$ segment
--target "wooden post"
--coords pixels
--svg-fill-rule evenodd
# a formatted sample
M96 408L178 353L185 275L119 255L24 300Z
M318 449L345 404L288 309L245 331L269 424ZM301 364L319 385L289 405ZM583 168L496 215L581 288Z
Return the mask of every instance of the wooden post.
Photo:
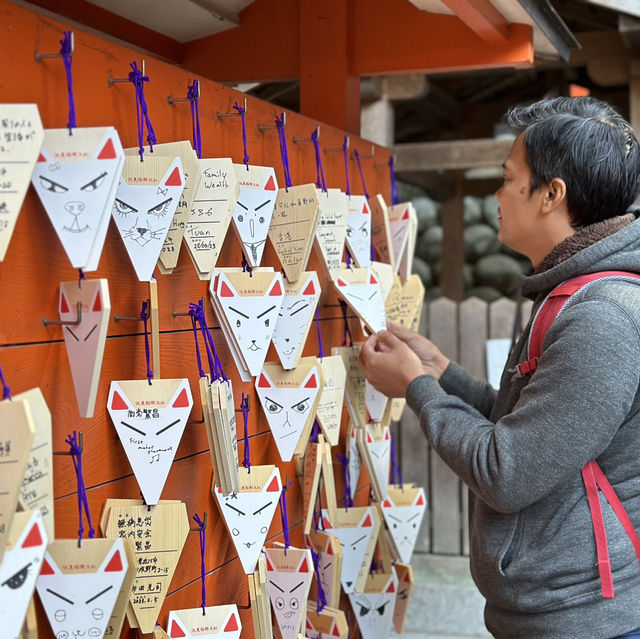
M455 195L443 203L441 216L443 231L443 241L441 263L441 276L440 280L442 291L442 295L456 301L462 300L464 294L463 267L464 258L462 236L464 223L463 218L463 208L462 185L463 175L461 171L455 171L453 176L455 181Z

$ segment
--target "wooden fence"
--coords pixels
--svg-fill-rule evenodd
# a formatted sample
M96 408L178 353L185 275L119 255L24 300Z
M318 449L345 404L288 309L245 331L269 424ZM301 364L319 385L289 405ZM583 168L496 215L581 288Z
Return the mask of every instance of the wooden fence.
M397 432L398 454L404 482L413 482L424 487L428 497L427 513L423 521L415 552L454 555L468 555L469 549L468 532L468 499L466 487L430 447L420 428L417 417L410 409L406 408ZM517 305L515 301L504 298L488 303L473 297L459 303L446 298L439 298L424 305L421 321L420 332L436 343L445 355L463 366L476 377L486 380L486 339L512 338ZM521 306L521 327L527 323L531 307L531 301L524 301Z

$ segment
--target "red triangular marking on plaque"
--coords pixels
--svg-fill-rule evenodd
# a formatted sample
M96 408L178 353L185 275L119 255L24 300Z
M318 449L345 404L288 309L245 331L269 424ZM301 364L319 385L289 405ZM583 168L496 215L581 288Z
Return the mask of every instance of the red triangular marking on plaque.
M188 396L186 392L186 388L184 388L171 407L176 408L184 408L189 406Z
M315 295L315 288L313 282L311 280L305 289L302 294L305 295Z
M265 556L266 560L267 567L267 571L275 571L275 569L268 556Z
M116 152L111 138L109 138L102 149L97 158L99 160L116 159Z
M224 632L228 632L237 631L238 629L238 624L237 619L235 613L233 613L226 625L223 631Z
M301 566L298 572L302 573L306 573L309 572L308 562L307 561L306 557L305 557Z
M347 283L343 281L343 280L339 278L337 281L337 285L341 287L343 287L347 286Z
M165 186L182 186L183 182L182 181L182 177L180 169L176 166L169 177L165 182Z
M384 439L387 440L389 440L390 436L390 434L388 430L386 430L385 433Z
M366 201L363 205L362 214L369 214L369 210Z
M422 494L420 494L414 505L420 506L424 505L424 499Z
M220 297L234 297L234 293L233 292L227 284L223 281L221 284L220 293Z
M387 589L386 588L386 593L394 593L395 591L395 587L393 582L392 580Z
M269 388L272 386L271 385L266 377L262 372L261 374L258 383L258 387L263 388Z
M383 502L383 507L387 508L391 508L392 507L392 503L387 499Z
M172 625L170 632L170 636L172 639L176 638L185 637L186 635L184 631L182 630L175 620L173 620Z
M43 542L41 534L37 523L33 525L33 526L30 532L29 532L22 545L22 548L27 548L42 545Z
M333 636L339 637L340 636L340 632L336 621L334 620L332 629L331 634Z
M370 277L370 284L376 284L378 283L374 276L372 274Z
M406 208L402 217L402 220L406 220L409 219L409 210L407 209Z
M117 551L113 556L105 568L104 572L119 572L123 570L123 566L120 551Z
M101 297L99 292L98 292L92 308L92 312L99 312L102 310Z
M317 378L315 374L315 372L303 387L308 388L317 388Z
M275 284L272 288L269 293L269 296L278 296L282 295L282 290L279 279L277 280Z
M372 527L372 521L370 515L368 514L366 518L362 524L362 527Z
M275 476L272 480L269 486L266 490L266 492L276 492L280 490L280 489L277 476Z
M371 433L367 432L367 441L369 444L373 443L373 439L370 434Z
M326 551L324 552L329 555L333 555L332 545L330 544L329 544Z
M333 527L330 521L325 517L324 518L324 528L327 529L332 529Z
M55 575L55 572L46 559L45 559L42 566L40 573L42 575Z
M264 188L264 190L269 191L275 191L275 185L273 176L270 176Z
M40 153L38 159L38 163L42 162L46 162L47 161L45 157L42 153Z
M111 406L112 410L127 410L128 408L127 404L124 401L117 391L115 391L112 400L112 404Z
M404 576L403 579L404 582L411 583L410 575L408 571L407 571Z
M68 303L64 294L63 292L60 297L60 312L63 313L69 313L70 311Z
M315 630L315 629L310 622L308 618L306 621L306 625L307 629L311 630Z

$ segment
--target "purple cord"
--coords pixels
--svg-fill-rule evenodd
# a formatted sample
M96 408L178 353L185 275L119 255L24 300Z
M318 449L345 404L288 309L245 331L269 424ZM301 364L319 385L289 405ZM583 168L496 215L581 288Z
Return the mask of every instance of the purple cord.
M242 265L243 272L248 272L251 278L253 273L252 274L253 269L252 268L248 263L243 252L242 257L242 262L241 267Z
M78 271L79 278L78 283L78 288L81 289L81 287L82 281L87 279L85 274L82 268L79 268Z
M147 368L147 374L146 374L149 385L152 385L151 379L153 378L153 372L151 368L150 359L150 352L148 332L147 325L148 316L147 315L147 303L145 300L142 304L142 308L140 314L140 316L143 321L144 327L145 349L145 353Z
M210 380L218 379L220 376L218 372L218 368L216 362L216 358L211 348L212 338L210 343L208 334L209 332L204 311L204 301L202 297L198 304L190 304L191 309L189 313L193 313L194 320L198 323L203 339L205 345L205 349L209 365L210 375Z
M207 323L203 307L201 316L199 317L199 321L203 330L203 334L205 338L205 342L208 346L208 348L212 355L215 363L214 366L214 370L216 375L216 379L221 379L225 382L228 382L228 379L224 372L221 361L218 356L214 341ZM202 308L204 300L201 299Z
M348 346L353 347L353 340L348 321L347 316L347 303L343 300L339 300L340 305L342 310L344 325L344 338L342 346L347 346L347 335L349 338L349 342Z
M317 129L314 130L311 135L311 139L314 146L315 151L315 155L317 176L317 181L316 183L319 189L320 187L326 194L327 189L323 167L318 137Z
M67 127L69 130L70 135L72 135L72 129L77 127L76 121L72 74L72 55L71 46L73 33L70 31L64 31L64 38L60 42L61 46L60 53L62 57L65 69L67 83L68 105L69 106Z
M319 314L319 310L320 309L316 308L315 315L318 339L318 357L322 360L324 356L323 344L321 328Z
M202 362L200 350L198 341L198 337L195 314L195 310L191 307L197 307L198 305L190 303L189 313L192 325L194 335L196 352L198 370L200 378L205 377L205 373L202 367Z
M311 544L310 550L312 557L313 564L317 582L317 613L319 613L326 607L327 603L326 596L322 584L319 569L319 553L315 552Z
M248 415L249 411L248 394L246 397L243 391L241 402L241 409L243 417L244 429L244 449L243 466L249 473L251 472L250 449L248 427Z
M82 463L82 450L78 443L76 430L74 430L72 435L68 435L65 441L70 447L70 452L77 480L78 508L79 518L78 541L78 547L81 547L81 542L84 531L82 515L84 509L89 529L89 538L93 539L95 535L95 531L92 525L86 489L83 476Z
M144 94L144 82L149 82L149 76L143 76L141 70L139 70L135 61L130 63L132 70L128 75L129 81L134 84L136 96L136 107L139 145L139 153L141 161L143 161L144 147L143 141L144 129L145 123L147 130L147 141L150 147L150 152L153 152L153 145L157 143L156 138L148 113L148 109Z
M198 80L194 80L192 85L188 86L188 90L187 97L190 103L192 120L192 124L193 146L198 158L202 158L202 147L199 112L199 94L200 86Z
M202 615L205 616L206 598L205 575L206 574L205 557L205 524L196 513L193 518L193 519L199 527L200 550L201 554L201 568L202 598L201 604L202 610Z
M395 443L395 439L392 433L390 433L390 444L391 466L391 475L390 479L392 485L399 485L403 489L403 484L401 471L397 461Z
M3 395L2 399L5 400L12 400L10 387L6 384L4 376L2 370L1 366L0 369L0 382L2 386L3 391Z
M287 146L285 128L285 116L283 112L281 119L276 116L275 121L279 139L282 163L284 172L286 189L288 190L292 185L289 163Z
M310 440L313 443L318 443L319 425L317 419L314 419L314 424Z
M360 159L360 155L357 149L354 152L358 167L365 197L369 200L370 196L367 190L364 176L362 168Z
M290 546L289 529L287 511L286 493L287 489L291 486L291 482L288 482L283 485L281 495L279 501L281 512L282 523L284 540L285 546L285 557L287 552L287 551Z
M336 454L337 459L341 462L343 469L345 492L344 499L345 509L346 511L349 507L353 507L354 502L353 502L350 483L350 479L348 466L349 462L347 457L337 452Z
M344 136L343 148L344 162L345 166L346 186L346 193L349 198L351 196L349 175L348 156L348 140L349 140L348 136Z
M237 110L241 118L243 146L244 152L243 162L246 166L247 170L249 170L249 157L247 149L247 138L245 116L245 109L235 102L233 106L233 109Z
M394 167L394 160L393 156L391 156L388 163L390 171L391 189L391 205L394 206L400 202L399 191L396 178Z

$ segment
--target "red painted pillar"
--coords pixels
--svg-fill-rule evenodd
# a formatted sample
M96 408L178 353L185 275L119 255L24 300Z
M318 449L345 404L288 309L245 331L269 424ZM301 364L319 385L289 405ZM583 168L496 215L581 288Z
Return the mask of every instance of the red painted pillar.
M360 77L351 74L350 36L354 27L351 22L349 0L299 0L299 53L300 109L301 114L358 135L360 131Z

